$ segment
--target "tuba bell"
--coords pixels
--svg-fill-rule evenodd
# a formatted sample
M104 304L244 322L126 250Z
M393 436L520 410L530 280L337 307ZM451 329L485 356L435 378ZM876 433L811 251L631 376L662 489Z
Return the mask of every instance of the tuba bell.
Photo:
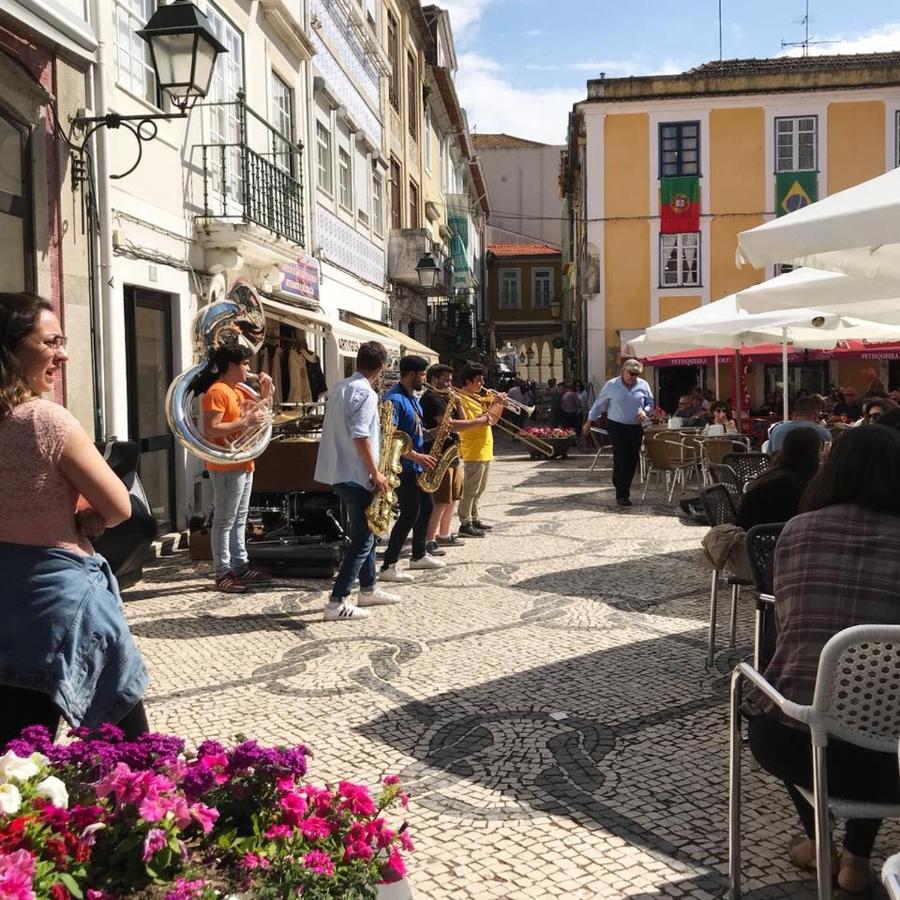
M265 340L265 313L255 289L246 281L239 279L224 296L201 308L195 316L192 329L196 364L179 374L168 388L165 407L168 426L181 445L189 452L207 462L223 464L238 464L257 458L266 448L272 436L271 410L258 425L244 432L233 442L222 445L209 440L198 425L193 406L195 398L191 385L208 365L211 354L221 347L244 347L257 354ZM261 402L256 392L246 384L240 384L240 389L247 397L249 402Z

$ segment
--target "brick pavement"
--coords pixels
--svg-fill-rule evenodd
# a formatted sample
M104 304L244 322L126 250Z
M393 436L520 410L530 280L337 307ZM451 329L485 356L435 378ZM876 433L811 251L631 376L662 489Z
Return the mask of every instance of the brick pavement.
M751 651L751 604L742 612L738 651L720 653L712 672L704 664L708 577L697 561L702 528L680 521L657 491L629 511L614 508L607 469L589 473L590 455L537 463L509 452L495 464L482 516L497 525L489 537L448 551L446 570L417 574L416 584L391 586L405 598L401 606L376 609L365 623L323 623L321 613L325 583L295 579L254 595L230 596L209 591L208 565L191 563L183 552L151 563L142 582L124 593L128 615L153 677L147 705L153 727L198 741L205 737L229 739L239 732L270 742L305 742L315 753L310 776L323 780L349 776L373 783L385 772L398 772L414 796L409 811L418 851L411 857L411 880L417 898L713 898L725 893L727 802L727 693L729 665ZM745 898L813 898L815 886L785 861L784 845L800 829L785 794L771 778L745 766ZM900 848L900 831L886 825L876 847L881 856Z

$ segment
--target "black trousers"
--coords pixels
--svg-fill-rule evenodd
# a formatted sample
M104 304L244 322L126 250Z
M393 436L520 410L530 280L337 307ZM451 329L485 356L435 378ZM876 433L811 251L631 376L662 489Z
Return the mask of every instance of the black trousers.
M815 839L814 811L794 785L812 790L812 758L811 739L808 731L793 728L771 716L759 716L748 719L749 743L754 756L764 769L784 781L808 838ZM885 803L900 803L900 784L896 753L884 753L855 746L832 738L827 747L827 777L829 794L840 798ZM843 847L855 856L870 857L881 821L872 819L851 819L847 821Z
M613 481L617 499L628 499L630 495L631 484L639 464L640 454L643 437L643 427L637 424L631 425L608 420L607 429L613 449Z
M426 553L426 538L428 526L434 503L432 495L421 490L416 481L417 473L406 468L401 475L397 492L400 514L391 532L383 560L383 567L394 565L398 560L404 543L411 531L413 535L412 546L412 559L421 559Z
M0 723L0 751L26 727L34 725L45 725L53 737L61 723L62 715L60 711L46 694L31 690L9 686L0 686L0 709L3 713ZM124 717L116 723L124 732L126 739L132 740L150 730L142 700Z

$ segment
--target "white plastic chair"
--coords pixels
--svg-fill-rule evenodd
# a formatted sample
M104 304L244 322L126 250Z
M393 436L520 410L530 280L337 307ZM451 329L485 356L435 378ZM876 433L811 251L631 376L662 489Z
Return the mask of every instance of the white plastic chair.
M812 805L815 817L817 882L819 900L832 900L833 894L829 809L838 818L900 818L900 804L878 804L828 797L826 751L830 735L863 748L886 752L895 751L900 733L900 702L890 701L888 697L900 693L900 625L862 625L846 629L833 636L825 645L820 656L812 705L797 704L782 696L763 676L747 663L740 663L733 672L731 686L729 807L729 838L730 900L740 899L741 857L740 817L741 813L741 707L743 680L748 680L777 705L782 715L808 725L812 738L813 792L798 788Z

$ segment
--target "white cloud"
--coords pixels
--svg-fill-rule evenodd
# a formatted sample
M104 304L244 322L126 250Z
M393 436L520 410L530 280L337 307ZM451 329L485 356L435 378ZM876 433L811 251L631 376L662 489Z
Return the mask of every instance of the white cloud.
M811 41L826 41L822 44L814 44L809 47L809 55L842 54L853 54L898 51L900 47L900 23L887 23L877 28L858 35L837 34L821 36L811 36ZM788 51L783 55L796 56L802 55L802 48L798 47Z
M496 61L473 53L465 53L460 56L456 85L461 103L466 109L470 127L478 132L505 132L516 136L552 144L564 143L569 113L574 103L586 97L586 86L582 84L566 87L518 88L507 82L501 74L503 68Z
M497 0L444 0L439 5L449 12L451 25L455 38L461 37L466 30L478 22L487 7Z
M529 29L522 32L522 35L532 37L540 36L544 33L542 29L535 28Z
M650 62L641 54L628 59L616 60L591 60L573 63L566 67L572 70L592 73L592 77L598 77L601 72L611 77L625 77L643 75L659 75L676 74L684 71L686 67L681 63L670 59L666 59L658 63Z

